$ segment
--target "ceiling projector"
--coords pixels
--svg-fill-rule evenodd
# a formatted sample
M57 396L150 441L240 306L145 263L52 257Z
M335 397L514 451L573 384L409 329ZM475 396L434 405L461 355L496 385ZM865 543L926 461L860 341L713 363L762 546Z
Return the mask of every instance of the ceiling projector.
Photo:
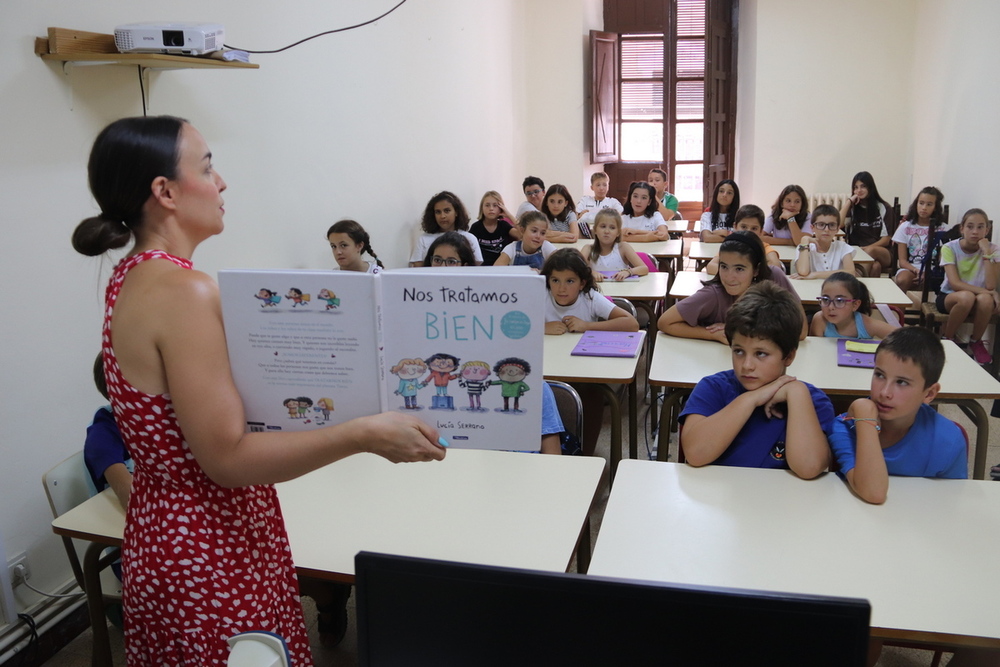
M199 55L221 49L224 41L224 28L222 24L187 22L148 22L122 25L115 27L114 34L116 46L121 53L158 53L192 55Z

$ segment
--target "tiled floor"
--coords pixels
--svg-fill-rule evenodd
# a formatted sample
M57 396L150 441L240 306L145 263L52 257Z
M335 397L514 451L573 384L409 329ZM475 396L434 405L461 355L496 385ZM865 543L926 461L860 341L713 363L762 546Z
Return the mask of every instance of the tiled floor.
M305 616L316 665L323 666L352 667L357 664L357 652L354 617L354 596L348 602L349 620L350 624L347 635L341 645L334 649L325 648L320 644L316 627L316 612L311 600L304 599ZM91 632L87 630L46 663L45 667L84 667L90 665ZM886 647L877 665L884 667L922 667L930 665L933 657L931 651ZM608 495L608 489L606 479L599 490L592 515L592 531L597 536ZM1000 423L991 422L990 444L987 462L991 465L1000 461ZM125 666L121 631L111 627L112 648L115 658L115 667ZM945 405L941 407L942 414L963 424L971 435L975 433L971 424L957 407ZM607 422L598 445L598 453L607 459L610 428ZM645 452L644 437L640 435L639 444L640 456ZM947 665L952 655L945 653L941 665ZM988 414L993 404L984 400L984 405ZM640 421L645 413L644 407L640 405ZM677 454L674 445L671 453L673 458Z

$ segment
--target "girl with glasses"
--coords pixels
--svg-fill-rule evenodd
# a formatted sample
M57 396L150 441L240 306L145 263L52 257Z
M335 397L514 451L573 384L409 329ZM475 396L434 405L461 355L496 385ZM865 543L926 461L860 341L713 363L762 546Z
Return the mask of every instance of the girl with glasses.
M805 235L801 237L798 247L794 264L796 275L792 278L805 279L817 279L826 278L838 271L846 271L853 274L855 269L853 259L855 248L835 237L839 229L840 217L838 210L830 205L821 205L813 212L812 227L815 237Z
M450 267L475 266L476 262L471 245L464 236L454 231L444 233L433 241L423 261L423 267Z
M810 335L815 336L869 339L882 339L897 327L885 322L871 317L872 303L870 294L866 286L851 273L841 271L836 272L824 281L819 299L820 311L814 314L810 328Z

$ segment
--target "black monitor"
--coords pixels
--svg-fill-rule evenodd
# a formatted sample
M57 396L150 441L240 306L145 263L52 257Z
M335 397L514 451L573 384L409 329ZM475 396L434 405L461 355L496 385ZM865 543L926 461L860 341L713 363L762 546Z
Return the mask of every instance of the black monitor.
M358 650L360 667L471 665L785 665L836 666L865 665L869 633L870 605L864 600L670 584L486 566L361 552L356 557Z

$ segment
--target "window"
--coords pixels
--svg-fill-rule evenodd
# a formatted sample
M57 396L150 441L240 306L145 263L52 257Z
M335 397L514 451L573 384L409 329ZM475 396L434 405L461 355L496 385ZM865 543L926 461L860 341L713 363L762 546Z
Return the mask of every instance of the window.
M605 26L618 36L619 58L618 92L620 113L617 120L620 140L617 156L617 169L627 180L644 177L650 167L661 166L668 174L669 189L682 201L702 202L718 180L731 177L734 139L735 80L733 12L736 8L736 0L605 0ZM709 53L715 56L709 64Z

